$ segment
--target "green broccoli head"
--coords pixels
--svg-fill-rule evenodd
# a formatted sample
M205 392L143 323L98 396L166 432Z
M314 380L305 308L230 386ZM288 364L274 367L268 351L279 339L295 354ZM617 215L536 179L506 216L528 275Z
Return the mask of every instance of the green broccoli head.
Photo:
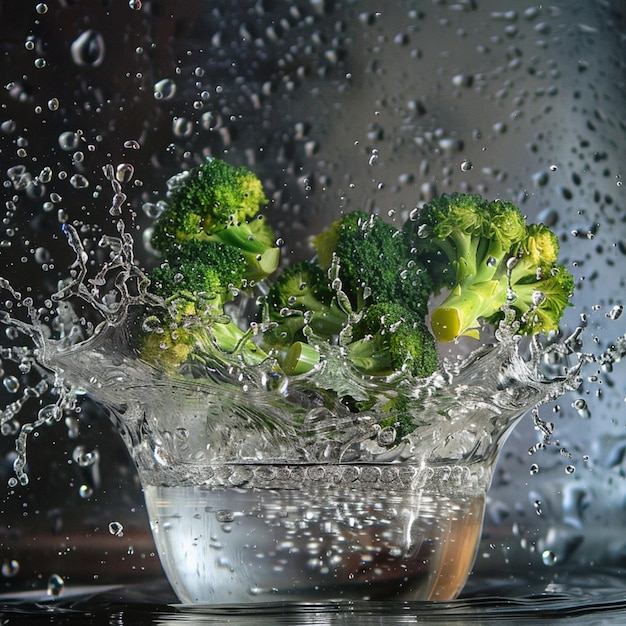
M342 289L347 294L354 309L358 312L367 305L378 302L394 302L422 316L426 314L428 300L432 292L432 281L419 259L411 256L408 244L402 232L378 216L359 211L354 211L343 216L313 240L322 268L328 269L336 258L338 263Z
M516 206L503 200L490 202L475 194L454 193L450 195L445 194L424 205L416 219L407 221L403 229L411 247L426 265L437 290L443 287L452 288L468 280L475 282L489 280L500 264L524 238L526 234L525 220Z
M353 340L347 347L349 358L353 365L363 373L375 376L383 376L402 371L407 371L412 375L418 377L428 377L437 369L439 362L436 343L423 318L395 303L378 303L368 307L361 318L355 325L353 331Z
M550 332L558 329L558 323L567 307L571 305L570 298L574 290L574 279L570 272L562 265L556 263L559 252L558 238L549 228L542 224L531 224L515 258L509 262L509 285L508 304L517 311L520 324L519 333L531 335L540 332ZM501 318L503 314L498 314L487 321L494 322Z
M219 159L212 159L193 169L186 175L175 178L169 194L166 210L159 220L152 239L154 247L160 250L168 248L172 241L181 241L197 238L200 233L207 235L215 233L233 223L245 222L258 214L261 206L267 204L260 180L244 167L234 167Z
M244 167L234 167L218 159L210 159L174 182L164 211L156 222L151 240L152 246L167 258L172 250L175 254L178 244L190 241L208 241L225 243L238 247L244 255L246 262L246 277L250 282L263 280L277 269L279 261L279 252L273 231L263 216L258 213L263 205L267 203L259 179Z
M204 360L215 356L227 359L229 355L240 355L243 362L256 363L267 357L224 312L224 304L232 299L247 286L245 273L246 265L243 254L236 247L220 243L192 240L177 245L176 254L170 249L169 260L152 270L149 276L152 292L165 300L163 306L151 309L144 323L139 343L139 352L142 359L170 371L175 370L189 360Z
M453 194L442 196L425 205L414 221L408 221L403 229L412 248L427 267L437 289L445 287L451 291L442 304L433 311L431 318L433 332L439 341L450 341L462 335L478 338L482 321L493 321L502 317L501 309L510 299L510 288L519 281L524 284L538 282L538 272L552 273L558 253L558 240L546 227L528 227L518 208L508 201L487 201L475 194ZM564 307L554 305L550 311L554 316L550 323L545 318L541 328L553 328L557 326ZM527 300L519 297L518 320L525 314L520 309ZM550 305L546 299L542 313L549 315ZM541 326L521 324L529 332ZM513 274L508 270L515 263ZM567 300L569 292L561 294ZM566 281L561 280L564 290Z
M240 250L235 247L220 243L201 241L190 241L178 245L176 254L170 254L167 261L152 270L149 276L153 292L167 300L182 293L187 293L194 296L202 295L208 299L219 298L220 304L232 298L233 294L245 286L245 260Z
M306 324L319 339L329 339L339 334L348 322L348 316L336 303L335 293L329 284L327 273L319 265L306 261L300 261L285 268L268 292L267 299L268 310L270 319L278 324L279 331L290 329L289 335L294 339L303 340L301 332Z

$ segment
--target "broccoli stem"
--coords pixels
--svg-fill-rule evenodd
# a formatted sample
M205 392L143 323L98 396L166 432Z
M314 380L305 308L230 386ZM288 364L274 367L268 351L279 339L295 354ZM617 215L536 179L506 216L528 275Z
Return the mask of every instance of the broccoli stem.
M381 350L376 348L376 341L372 338L365 338L353 342L348 345L349 358L352 364L359 370L373 376L384 376L393 373L391 354L388 349Z
M201 328L193 335L196 341L205 353L220 356L227 354L237 355L241 357L246 365L258 365L267 359L268 355L250 339L250 332L243 332L232 320L215 320L209 329Z
M499 281L493 280L478 283L468 286L457 285L440 306L431 315L431 325L433 333L438 340L444 342L452 341L460 335L464 335L479 339L479 318L483 316L490 316L507 302L507 289L502 290Z
M305 373L311 370L319 363L320 357L319 353L314 346L304 342L299 341L292 344L287 353L282 364L283 370L287 375L291 376Z

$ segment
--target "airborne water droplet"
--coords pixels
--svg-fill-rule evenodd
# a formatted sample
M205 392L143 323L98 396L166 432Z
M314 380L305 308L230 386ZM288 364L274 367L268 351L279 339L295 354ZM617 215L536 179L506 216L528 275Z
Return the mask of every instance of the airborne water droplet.
M71 55L74 62L80 66L90 66L95 67L100 65L103 61L105 53L105 44L104 39L100 33L92 29L89 29L81 34L71 45Z
M158 100L168 100L175 96L176 90L176 85L174 81L170 79L162 79L154 84L153 91L154 98Z
M57 574L54 574L49 577L47 588L47 594L52 597L56 598L60 596L63 591L65 583L62 577Z
M543 563L548 566L553 566L557 562L558 558L554 552L550 550L544 550L541 555Z
M71 151L76 149L79 145L80 137L77 133L69 131L65 131L59 135L58 140L59 145L63 150L67 151Z
M20 566L19 562L14 559L8 559L3 562L1 567L1 571L2 575L6 578L10 578L14 576L19 572Z

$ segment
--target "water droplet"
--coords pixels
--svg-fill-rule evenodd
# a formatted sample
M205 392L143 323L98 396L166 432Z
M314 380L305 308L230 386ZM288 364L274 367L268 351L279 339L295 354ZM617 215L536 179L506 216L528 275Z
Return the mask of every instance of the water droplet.
M218 522L223 523L229 523L234 521L235 517L233 511L229 509L223 509L216 511L215 515Z
M532 175L533 185L538 188L544 186L548 183L549 179L548 173L544 171L538 171Z
M124 147L128 149L138 150L141 146L138 141L133 140L129 140L124 142Z
M89 29L81 34L71 45L71 55L74 62L80 66L90 66L95 67L100 65L103 61L105 53L105 44L104 39L100 33L93 29Z
M541 555L543 563L548 566L553 566L557 562L558 558L554 552L550 550L544 550Z
M379 158L378 151L377 149L373 149L369 158L368 163L369 166L373 166L378 162Z
M550 171L555 172L558 170L558 166L553 164L549 166Z
M74 174L70 179L70 183L74 188L78 189L85 188L89 187L89 183L88 179L84 176L80 174Z
M460 167L461 171L465 172L469 171L473 169L473 165L471 161L467 159L466 159L461 162Z
M63 578L57 574L52 574L49 579L47 586L47 594L52 597L56 598L60 596L64 589L65 584Z
M129 7L133 10L141 10L142 6L142 1L140 0L129 0L129 4L128 2Z
M84 445L79 445L74 448L72 455L73 460L81 467L87 467L91 466L95 464L99 461L99 453L97 449L92 450L94 451L87 452Z
M19 562L13 558L4 560L0 570L2 575L6 578L10 578L14 576L19 572L20 566Z
M38 3L35 8L37 13L39 14L43 14L47 13L48 9L48 7L46 3Z
M160 100L168 100L174 97L176 90L176 84L173 80L169 79L162 79L155 83L153 89L153 94L155 99Z
M118 182L123 183L129 182L132 178L134 174L134 165L127 163L121 163L116 168L115 176Z
M532 475L536 475L540 470L539 466L536 464L532 464L530 467L529 473Z
M113 535L119 537L123 537L123 531L124 527L123 526L120 522L117 521L113 521L109 523L108 528L109 532Z
M83 484L79 487L79 496L84 499L89 499L93 494L93 490L89 485Z
M78 146L80 141L80 134L70 131L66 131L59 134L58 141L60 148L66 151L71 151L75 150Z
M571 465L567 465L569 466L566 466L565 471L568 475L574 474L576 470L575 466Z
M189 137L193 132L193 123L186 118L182 117L177 117L173 119L172 125L172 129L175 136L180 137Z
M612 320L617 320L622 315L624 307L620 304L613 306L610 311L606 313L606 317Z
M50 111L54 111L58 110L60 103L58 99L56 98L52 98L48 101L47 106Z
M20 389L20 385L19 381L16 377L11 375L12 376L6 376L3 380L3 385L9 393L16 393Z
M45 67L46 67L47 63L45 59L42 57L36 58L34 64L37 69L41 69Z

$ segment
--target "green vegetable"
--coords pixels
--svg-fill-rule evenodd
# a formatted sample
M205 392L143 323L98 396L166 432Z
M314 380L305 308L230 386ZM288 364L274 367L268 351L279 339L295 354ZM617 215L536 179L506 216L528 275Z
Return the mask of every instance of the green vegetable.
M386 302L375 304L367 308L363 316L354 327L353 340L347 347L350 359L356 368L370 375L386 376L402 370L408 371L411 375L424 378L432 374L438 366L439 361L435 342L423 319L398 304Z
M307 325L318 338L328 340L338 335L347 324L349 319L347 312L341 309L336 300L335 293L329 284L327 274L319 265L306 261L301 261L286 267L273 284L267 296L269 318L277 324L279 332L272 335L276 343L282 345L305 340L304 329Z
M521 323L520 332L529 334L556 329L573 288L573 280L563 266L557 266L558 240L545 226L527 226L518 208L511 203L499 200L490 202L474 194L455 194L442 196L426 204L415 220L406 222L404 230L410 245L433 278L435 290L450 289L449 295L433 312L431 318L432 329L438 341L450 341L462 335L478 338L482 320L493 323L502 317L502 308L507 302L515 308Z
M482 323L497 323L506 307L515 312L519 333L532 334L556 329L573 289L573 278L558 261L558 239L545 225L527 225L518 208L509 202L486 200L475 194L447 194L428 203L399 229L377 216L358 211L345 214L312 240L318 255L313 261L299 261L277 272L279 258L274 233L260 212L267 202L258 179L248 171L214 159L172 180L165 210L155 224L152 245L162 256L162 263L148 274L156 301L147 313L136 345L141 358L170 372L180 372L183 365L197 360L212 367L250 366L268 362L276 373L298 378L318 368L331 354L342 359L351 375L388 378L386 391L374 396L360 390L351 397L350 386L332 370L326 371L322 388L353 411L365 411L377 406L381 414L379 425L405 436L415 428L414 416L401 386L413 377L428 378L439 366L436 340L449 341L463 335L478 337ZM249 311L252 302L259 308L259 333L242 326L228 311ZM430 315L432 334L427 322L429 299L443 291L443 300Z
M180 245L175 256L151 272L152 292L164 298L165 308L152 310L141 338L141 358L169 370L174 370L190 359L204 360L211 356L220 360L235 355L247 364L257 364L268 357L232 319L224 314L224 305L235 297L244 284L246 269L245 258L237 248L219 243L192 240Z
M139 339L139 351L141 358L172 372L190 360L206 361L212 359L224 363L258 364L268 356L251 338L251 330L244 331L225 313L224 306L243 292L250 292L256 283L274 271L278 264L279 253L273 232L259 213L261 206L266 203L260 181L245 168L236 168L214 158L175 180L169 194L166 208L156 223L151 244L162 253L165 262L149 274L152 292L163 298L164 306L150 310Z
M263 216L259 214L260 208L267 203L259 179L243 167L237 168L217 159L207 161L184 176L180 175L172 182L166 209L156 224L151 241L152 246L167 256L176 251L179 245L189 241L209 241L233 245L241 251L246 261L246 278L250 281L262 280L277 270L279 259L279 249L276 245L274 233Z
M428 301L433 289L432 279L418 259L410 255L410 248L402 232L378 216L359 211L354 211L337 220L325 231L316 236L313 241L318 254L320 266L324 269L329 269L336 258L339 269L338 277L355 311L360 311L367 305L378 302L395 302L422 316L426 314Z

